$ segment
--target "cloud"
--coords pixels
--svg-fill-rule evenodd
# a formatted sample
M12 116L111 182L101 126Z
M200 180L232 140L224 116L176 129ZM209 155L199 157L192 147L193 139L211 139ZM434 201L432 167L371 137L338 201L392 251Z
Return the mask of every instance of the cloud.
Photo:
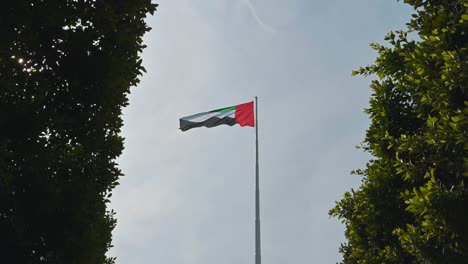
M327 212L346 190L359 185L361 178L348 176L351 169L362 168L369 158L352 147L361 141L369 121L362 111L369 97L368 80L351 78L349 71L374 59L375 55L367 44L387 31L387 26L402 28L401 9L390 9L395 3L367 0L358 5L351 3L339 5L332 1L294 0L288 2L272 1L260 7L261 0L157 0L161 7L148 21L153 30L145 36L146 48L142 56L148 72L142 79L140 86L132 90L129 106L125 109L123 134L126 148L118 163L126 176L120 179L121 185L115 190L110 207L116 209L118 222L114 235L114 247L108 256L116 256L119 263L217 264L222 259L223 264L248 263L254 256L254 129L227 126L210 129L201 129L183 133L178 130L178 119L182 116L246 101L249 95L258 95L261 100L259 107L261 117L260 140L262 239L262 254L265 264L301 263L314 259L319 263L335 263L342 260L337 248L344 239L344 228L337 219L329 220ZM238 15L248 16L249 24L239 20ZM366 30L357 34L353 29L364 26ZM263 23L262 18L271 23L275 28ZM380 20L385 13L389 21Z
M249 10L252 16L261 28L266 31L272 33L273 33L277 30L274 29L270 26L264 23L260 17L258 15L256 10L254 6L250 0L240 0Z

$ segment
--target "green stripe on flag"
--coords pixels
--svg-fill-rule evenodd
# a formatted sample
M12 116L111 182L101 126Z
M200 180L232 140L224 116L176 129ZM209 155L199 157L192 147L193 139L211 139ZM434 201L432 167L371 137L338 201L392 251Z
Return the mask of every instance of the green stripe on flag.
M232 107L228 107L215 110L210 111L210 113L216 112L223 113L224 113L235 110L236 108L236 106L230 106Z

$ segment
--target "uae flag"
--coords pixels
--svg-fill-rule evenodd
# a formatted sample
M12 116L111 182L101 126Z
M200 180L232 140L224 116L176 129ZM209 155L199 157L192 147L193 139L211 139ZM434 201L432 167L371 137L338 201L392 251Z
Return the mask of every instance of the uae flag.
M243 127L248 126L255 127L254 108L254 101L238 105L196 114L185 117L180 118L180 128L182 131L186 131L192 128L201 127L203 126L208 128L213 127L220 125L227 125L232 126L238 124Z

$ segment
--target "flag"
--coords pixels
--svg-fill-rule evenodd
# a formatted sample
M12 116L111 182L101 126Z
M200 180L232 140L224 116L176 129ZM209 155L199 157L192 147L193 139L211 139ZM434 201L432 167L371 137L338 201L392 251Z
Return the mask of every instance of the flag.
M192 128L201 127L203 126L208 128L213 127L220 125L227 125L232 126L238 124L243 127L248 126L255 127L254 108L254 101L238 105L196 114L185 117L180 118L180 128L182 131L186 131Z

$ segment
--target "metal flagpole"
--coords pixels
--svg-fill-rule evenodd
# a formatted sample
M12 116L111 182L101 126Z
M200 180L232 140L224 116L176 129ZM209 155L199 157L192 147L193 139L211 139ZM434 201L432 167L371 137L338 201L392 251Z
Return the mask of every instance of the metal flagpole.
M255 213L255 264L261 264L261 251L260 228L260 212L259 189L259 173L258 150L258 99L256 95L255 98L255 118L256 140L256 187L255 197L256 201L255 208L256 212Z

